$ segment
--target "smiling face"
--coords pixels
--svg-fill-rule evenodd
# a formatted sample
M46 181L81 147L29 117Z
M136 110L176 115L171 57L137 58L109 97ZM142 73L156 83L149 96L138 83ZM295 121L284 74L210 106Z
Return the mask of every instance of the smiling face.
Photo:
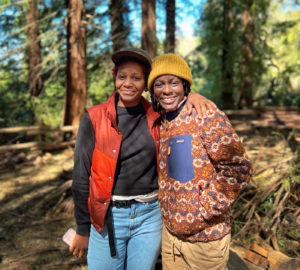
M116 76L115 83L116 89L119 95L118 106L125 107L131 107L136 106L139 104L143 90L145 89L146 83L145 78L144 69L143 65L137 62L131 61L126 61L118 66L118 71Z
M182 81L179 77L172 75L163 75L158 77L154 80L153 87L155 98L159 103L162 108L166 111L172 111L177 109L180 103L184 98L184 89Z

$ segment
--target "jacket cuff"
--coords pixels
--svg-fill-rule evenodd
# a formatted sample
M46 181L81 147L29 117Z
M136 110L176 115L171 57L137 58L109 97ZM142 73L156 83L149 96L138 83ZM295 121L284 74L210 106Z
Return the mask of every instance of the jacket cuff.
M77 225L77 231L76 229L77 234L84 235L89 235L90 233L90 226L92 225L88 224L84 224L82 225Z

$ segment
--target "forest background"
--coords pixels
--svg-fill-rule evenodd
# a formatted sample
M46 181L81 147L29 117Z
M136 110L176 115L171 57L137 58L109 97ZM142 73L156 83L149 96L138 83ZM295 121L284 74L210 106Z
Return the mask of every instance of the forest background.
M0 89L1 99L0 126L4 127L37 123L52 126L76 123L82 114L83 108L105 101L113 89L111 54L120 48L126 46L142 47L150 52L152 56L174 51L184 57L192 67L193 83L192 91L199 92L211 99L222 109L228 109L258 106L276 106L299 107L300 103L299 48L300 12L298 1L288 0L235 1L231 0L191 1L177 1L175 10L175 1L110 1L85 1L84 5L79 1L66 1L66 6L59 1L18 1L2 0L0 8Z
M163 53L174 52L184 57L192 69L193 79L192 91L200 93L213 101L226 112L245 146L254 168L254 177L246 190L241 193L233 208L235 220L232 233L234 241L247 248L255 241L270 251L284 252L280 261L268 257L269 269L292 258L300 258L300 176L300 8L300 0L201 0L197 1L185 0L68 0L64 1L48 0L1 0L0 12L0 201L2 205L0 212L0 269L23 269L25 264L31 269L86 269L86 261L71 258L60 237L68 227L75 227L70 186L72 181L73 153L76 131L85 108L105 101L114 89L111 57L112 53L124 47L133 46L145 49L154 57ZM236 269L249 269L238 265Z

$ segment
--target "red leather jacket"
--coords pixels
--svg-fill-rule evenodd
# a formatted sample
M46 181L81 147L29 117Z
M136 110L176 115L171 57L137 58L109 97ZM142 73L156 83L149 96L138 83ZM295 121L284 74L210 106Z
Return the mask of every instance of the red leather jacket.
M88 111L91 119L95 134L95 146L92 159L91 173L90 180L88 205L90 216L90 220L98 232L102 233L105 223L105 218L111 198L112 190L117 162L122 139L122 135L118 130L116 119L115 99L116 93L115 90L105 103L91 107ZM158 162L159 144L159 121L157 121L159 117L158 113L154 112L150 103L142 97L142 104L146 113L149 131L156 145L157 160Z

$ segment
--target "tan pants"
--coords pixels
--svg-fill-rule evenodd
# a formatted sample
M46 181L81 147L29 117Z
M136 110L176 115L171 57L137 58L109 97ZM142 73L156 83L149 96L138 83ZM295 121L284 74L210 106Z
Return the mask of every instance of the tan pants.
M183 270L187 269L191 270L225 270L229 258L229 254L231 237L230 233L221 239L209 242L196 242L194 243L178 239L177 237L169 233L165 226L163 226L162 237L162 260L163 270Z

